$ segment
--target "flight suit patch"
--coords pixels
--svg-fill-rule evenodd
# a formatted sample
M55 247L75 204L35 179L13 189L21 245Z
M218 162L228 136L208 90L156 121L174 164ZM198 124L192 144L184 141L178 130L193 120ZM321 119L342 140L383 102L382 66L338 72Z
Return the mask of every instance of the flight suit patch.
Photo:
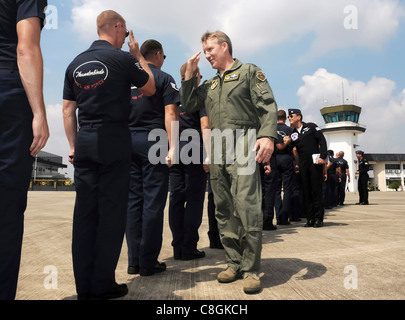
M233 74L226 75L224 79L224 82L228 82L235 81L239 80L240 74L238 73L231 73Z
M267 80L267 78L265 74L261 71L258 71L256 76L259 81L263 82Z
M211 90L217 89L215 88L218 86L219 82L219 80L217 79L213 81L211 86Z

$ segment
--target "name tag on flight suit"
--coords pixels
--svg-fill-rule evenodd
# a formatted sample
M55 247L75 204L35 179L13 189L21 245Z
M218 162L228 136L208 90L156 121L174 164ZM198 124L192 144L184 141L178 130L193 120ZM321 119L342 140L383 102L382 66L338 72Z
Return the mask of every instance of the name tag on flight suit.
M231 73L233 74L226 75L224 79L224 82L228 82L240 80L239 79L240 74L238 73Z

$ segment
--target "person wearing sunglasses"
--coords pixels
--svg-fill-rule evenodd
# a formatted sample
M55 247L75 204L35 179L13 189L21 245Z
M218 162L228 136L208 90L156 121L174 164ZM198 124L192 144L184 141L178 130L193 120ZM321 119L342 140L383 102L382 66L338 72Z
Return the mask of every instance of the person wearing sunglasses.
M130 32L129 53L121 50L127 35L125 19L117 13L109 10L101 13L97 19L97 28L99 39L93 43L89 49L77 56L67 68L63 96L63 114L65 130L70 147L70 161L75 167L74 179L76 190L76 198L73 221L72 249L74 274L78 299L109 299L121 297L129 292L125 283L120 285L115 282L115 272L123 241L125 229L129 184L131 137L128 125L130 112L131 84L136 85L145 96L152 96L156 91L154 77L141 53L132 31Z
M293 129L291 136L291 143L294 148L294 154L296 161L296 168L299 172L301 187L303 194L303 207L304 213L307 219L306 227L322 227L324 216L324 202L322 188L324 174L325 160L327 156L327 142L321 130L316 124L303 122L303 117L300 109L288 109L288 116L290 124Z
M128 202L126 236L128 248L128 273L144 276L151 276L166 270L166 264L158 261L162 245L164 210L168 193L169 169L176 153L176 141L171 141L175 131L171 124L178 122L178 114L177 107L180 102L179 91L172 76L161 70L166 57L161 42L151 39L144 42L140 49L154 75L157 90L155 95L147 97L136 86L132 88L131 111L129 126L131 134L132 146L132 157L130 175L130 188ZM163 161L153 161L150 154L159 142L166 151L169 144L169 150L167 154L163 154ZM156 142L156 133L167 132L167 139L163 139Z

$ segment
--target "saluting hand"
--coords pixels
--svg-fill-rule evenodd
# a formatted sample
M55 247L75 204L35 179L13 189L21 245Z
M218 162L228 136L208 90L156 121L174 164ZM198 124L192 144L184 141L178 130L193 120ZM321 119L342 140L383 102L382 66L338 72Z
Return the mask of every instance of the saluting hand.
M130 48L130 53L138 60L143 57L140 51L138 42L137 42L135 38L132 30L131 29L129 33L129 37L130 41L128 42L129 50Z
M195 73L198 69L198 64L200 60L201 51L199 51L191 57L188 61L186 70L185 75L185 80L189 80L193 77Z

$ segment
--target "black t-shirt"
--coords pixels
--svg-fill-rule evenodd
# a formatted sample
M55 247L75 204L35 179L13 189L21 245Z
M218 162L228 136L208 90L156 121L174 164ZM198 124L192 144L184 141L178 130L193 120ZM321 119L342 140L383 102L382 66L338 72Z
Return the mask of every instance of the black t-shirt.
M359 172L360 176L363 176L368 175L368 171L370 170L370 165L367 159L363 158L359 160Z
M192 113L187 113L181 105L178 106L179 118L179 131L180 133L187 129L193 129L197 131L201 134L201 119L202 117L206 117L207 115L205 108L204 108L199 111Z
M327 172L329 174L336 174L337 164L337 159L330 156L328 156L328 158L331 163L331 164L328 169Z
M341 168L341 174L344 175L346 174L346 170L349 169L348 163L345 159L341 158L336 158L336 162L337 168Z
M149 75L143 70L138 61L130 54L114 47L108 42L103 40L99 40L94 42L90 48L75 58L72 63L68 66L65 77L65 83L63 95L63 99L77 102L79 113L79 126L87 122L124 122L128 123L130 111L131 89L131 84L135 84L139 87L143 87L149 80Z
M294 129L291 136L292 142L292 146L296 146L299 157L299 163L313 163L312 154L320 154L320 158L326 159L327 155L327 146L325 138L320 128L316 124L312 123L303 123L303 125L300 134L297 129Z
M292 132L292 129L284 123L277 123L277 131L278 137L276 142L274 143L278 144L282 144L284 142L283 139L286 136L291 136ZM290 145L287 145L283 150L279 150L278 148L273 149L275 150L274 153L277 154L283 154L292 155L292 150L293 148L290 143Z
M136 87L140 87L134 83L135 87L132 87L131 112L129 125L131 129L144 130L150 131L154 129L165 129L165 106L173 104L177 106L180 102L180 97L179 90L176 85L174 78L170 75L162 71L152 64L149 65L154 77L156 88L156 94L150 97L144 96Z
M17 48L18 40L16 28L17 23L22 20L34 17L40 18L42 27L45 19L45 8L47 5L47 0L0 0L0 62L17 62Z

